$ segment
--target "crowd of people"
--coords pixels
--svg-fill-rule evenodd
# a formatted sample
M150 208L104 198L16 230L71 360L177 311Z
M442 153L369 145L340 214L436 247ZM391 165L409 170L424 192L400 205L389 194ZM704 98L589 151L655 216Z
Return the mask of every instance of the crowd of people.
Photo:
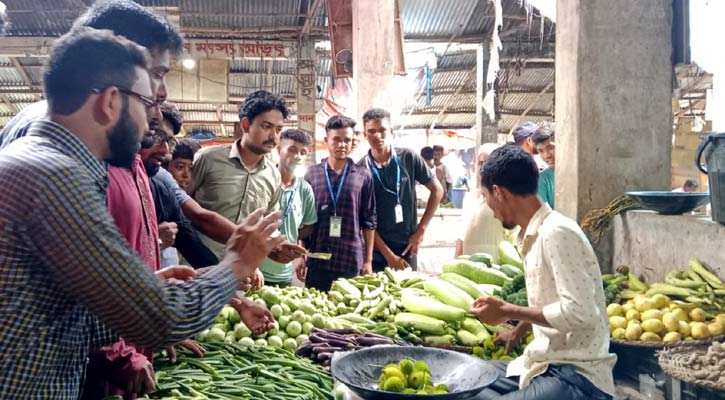
M117 394L129 399L154 389L153 352L166 347L172 360L177 345L203 355L205 349L188 339L212 324L224 304L232 304L249 330L259 334L275 326L269 309L245 298L240 290L265 284L290 285L295 274L309 287L328 291L334 280L391 268L416 268L416 256L435 211L452 184L441 165L442 147L421 154L392 144L394 133L389 112L378 107L366 111L359 122L347 116L332 116L325 127L329 157L303 171L300 166L314 143L305 131L283 128L290 110L282 97L264 90L249 94L239 109L242 136L232 143L202 148L196 141L175 139L184 121L176 108L168 102L164 77L184 47L179 30L163 17L129 0L96 1L53 46L43 75L45 100L23 109L0 133L0 289L0 351L1 355L0 398L95 399ZM519 227L531 307L513 306L493 296L478 298L470 311L485 323L496 324L512 319L522 322L502 339L519 342L531 328L536 336L524 358L510 363L494 363L500 376L491 389L498 393L545 393L551 398L611 398L613 357L607 353L608 333L597 261L588 242L576 224L542 203L540 169L529 154L538 151L554 171L554 131L525 124L513 134L517 146L483 146L478 158L482 214L499 230ZM425 185L429 193L422 218L417 217L415 184ZM358 161L349 156L361 140L367 140L370 150ZM272 163L271 152L278 152L279 163ZM553 191L553 175L544 190Z

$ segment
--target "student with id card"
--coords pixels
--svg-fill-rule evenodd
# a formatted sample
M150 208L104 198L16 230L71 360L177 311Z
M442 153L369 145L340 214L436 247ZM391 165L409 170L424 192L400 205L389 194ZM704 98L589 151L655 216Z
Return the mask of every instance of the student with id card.
M357 165L369 169L373 176L378 224L375 235L375 248L373 256L373 268L375 272L383 270L387 265L396 270L410 267L417 270L417 253L428 225L439 205L443 194L443 188L421 156L409 149L392 147L393 132L390 121L390 113L384 109L374 108L369 110L363 115L364 133L371 149ZM425 211L420 221L417 220L417 203L415 187L416 181L425 186L430 192Z
M339 278L348 278L372 272L372 256L375 230L377 223L372 175L367 169L357 166L349 157L356 123L353 119L343 116L332 116L326 124L326 142L330 157L309 168L306 179L312 187L315 198L318 220L313 229L308 248L310 253L327 253L332 256L328 259L307 257L307 271L297 271L306 276L306 286L325 291L330 289L333 281Z

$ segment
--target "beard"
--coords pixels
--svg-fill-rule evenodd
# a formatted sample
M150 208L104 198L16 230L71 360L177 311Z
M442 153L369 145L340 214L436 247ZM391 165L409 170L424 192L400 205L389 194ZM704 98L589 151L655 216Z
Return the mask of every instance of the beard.
M263 155L267 154L271 152L271 151L272 150L265 147L262 147L269 144L273 146L277 144L276 143L275 141L267 141L263 142L261 147L254 144L246 144L244 145L247 149L255 154L259 155Z
M147 174L150 178L155 176L158 172L160 168L160 165L149 163L151 162L145 161L144 164L145 169L147 173Z
M128 168L132 166L140 146L138 139L139 132L130 115L128 104L128 100L124 98L120 121L107 133L109 145L110 155L106 160L110 165L123 168Z

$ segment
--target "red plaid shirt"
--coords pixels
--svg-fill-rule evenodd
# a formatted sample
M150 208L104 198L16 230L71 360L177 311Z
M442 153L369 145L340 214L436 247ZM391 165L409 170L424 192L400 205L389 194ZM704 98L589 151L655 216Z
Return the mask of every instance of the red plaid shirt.
M360 233L361 229L376 230L377 222L373 182L373 177L367 169L356 166L352 160L348 158L348 171L337 204L337 216L342 218L341 237L330 237L330 219L334 214L334 207L327 184L325 169L325 160L309 169L306 179L312 187L315 198L318 220L309 239L309 252L332 253L331 260L308 259L307 264L310 269L318 268L328 271L348 272L352 271L361 272L364 260L364 245ZM328 168L332 189L335 194L342 176Z

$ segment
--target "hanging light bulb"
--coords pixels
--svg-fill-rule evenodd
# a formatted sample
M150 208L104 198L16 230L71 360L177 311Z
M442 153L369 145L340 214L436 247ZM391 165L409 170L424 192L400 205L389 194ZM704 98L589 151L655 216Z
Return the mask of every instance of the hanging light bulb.
M190 58L186 58L182 60L182 64L183 68L188 70L192 70L194 69L196 65L196 61L194 59Z

